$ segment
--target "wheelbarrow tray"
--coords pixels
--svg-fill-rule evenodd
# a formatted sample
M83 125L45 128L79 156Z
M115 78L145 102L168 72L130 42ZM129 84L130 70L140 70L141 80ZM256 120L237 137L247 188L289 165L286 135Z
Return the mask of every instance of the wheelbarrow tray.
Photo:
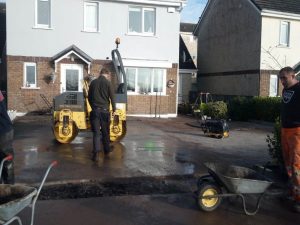
M37 192L36 188L22 185L15 185L1 184L0 187L0 220L2 220L6 221L12 218L16 215L26 207L32 203L32 200L34 196L35 196Z
M227 190L232 193L243 194L261 194L265 192L268 187L273 183L267 179L253 170L248 168L238 166L228 165L220 163L206 163L204 164L208 169L209 174L218 182L224 185Z

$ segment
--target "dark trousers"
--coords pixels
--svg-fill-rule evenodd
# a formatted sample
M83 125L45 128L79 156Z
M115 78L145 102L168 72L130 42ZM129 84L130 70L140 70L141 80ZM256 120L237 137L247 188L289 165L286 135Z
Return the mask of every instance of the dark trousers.
M102 141L104 154L110 152L110 137L109 133L110 119L110 114L108 110L98 109L94 109L96 110L91 111L90 118L92 131L93 133L93 152L99 152L100 150L100 143L102 139Z
M14 152L12 144L13 144L13 130L10 131L5 133L0 136L0 161L1 161L7 156L11 154L12 155L14 155ZM13 161L6 161L4 164L2 173L1 178L2 182L6 184L14 184L14 165Z

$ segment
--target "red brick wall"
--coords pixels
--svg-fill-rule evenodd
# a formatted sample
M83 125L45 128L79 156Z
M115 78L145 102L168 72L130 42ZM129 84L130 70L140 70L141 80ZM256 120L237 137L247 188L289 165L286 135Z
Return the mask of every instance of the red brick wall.
M42 111L47 109L47 105L40 95L43 94L52 105L52 99L56 96L60 94L60 64L80 64L84 65L84 70L83 75L84 77L88 75L88 68L86 64L79 59L75 59L74 63L67 59L61 60L57 65L56 79L54 83L50 82L48 78L52 71L54 71L54 65L50 58L40 57L7 56L7 60L8 88L7 86L8 96L8 109L16 110L19 112L23 112ZM128 114L155 114L155 106L157 115L160 114L176 114L177 76L177 64L174 64L171 69L167 69L167 81L171 79L176 83L175 87L171 88L166 87L166 96L141 95L133 96L128 95ZM23 89L23 72L24 62L35 62L37 65L37 86L39 89ZM104 67L114 72L113 66L110 60L94 60L89 72L97 77L100 70Z

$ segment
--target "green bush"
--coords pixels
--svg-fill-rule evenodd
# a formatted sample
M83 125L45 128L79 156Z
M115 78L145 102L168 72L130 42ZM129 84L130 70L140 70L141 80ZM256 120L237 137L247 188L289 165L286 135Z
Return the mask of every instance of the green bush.
M228 107L229 109L229 117L234 120L245 121L252 119L255 120L260 120L274 122L276 118L280 115L280 110L281 98L279 97L255 97L251 98L241 97L236 97L229 101Z
M268 150L270 155L276 164L283 166L284 164L282 153L281 142L281 124L279 118L276 118L276 119L272 136L268 135L266 141L268 145Z
M228 104L228 111L229 117L233 120L242 121L246 121L250 119L253 114L252 99L246 98L247 97L242 97L238 96L240 97L236 97L230 100Z
M227 104L225 102L221 101L216 101L218 102L210 102L203 106L204 110L204 114L214 119L226 119L227 117L228 110L227 108Z
M268 121L273 122L277 119L276 118L280 116L280 112L281 98L279 97L255 97L253 98L254 118L251 119Z
M190 114L192 113L192 106L188 103L181 103L183 104L178 104L178 113L180 114L185 114L183 115Z

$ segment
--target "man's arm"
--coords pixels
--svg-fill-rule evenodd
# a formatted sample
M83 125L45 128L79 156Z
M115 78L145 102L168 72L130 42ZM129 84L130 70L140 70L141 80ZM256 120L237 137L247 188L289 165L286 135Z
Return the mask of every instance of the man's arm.
M92 81L89 87L88 96L88 100L91 107L93 108L93 92L92 94L94 87L93 89L94 84L93 86L93 81Z
M115 113L116 109L115 97L111 83L109 83L109 95L112 106L113 113L114 111Z

